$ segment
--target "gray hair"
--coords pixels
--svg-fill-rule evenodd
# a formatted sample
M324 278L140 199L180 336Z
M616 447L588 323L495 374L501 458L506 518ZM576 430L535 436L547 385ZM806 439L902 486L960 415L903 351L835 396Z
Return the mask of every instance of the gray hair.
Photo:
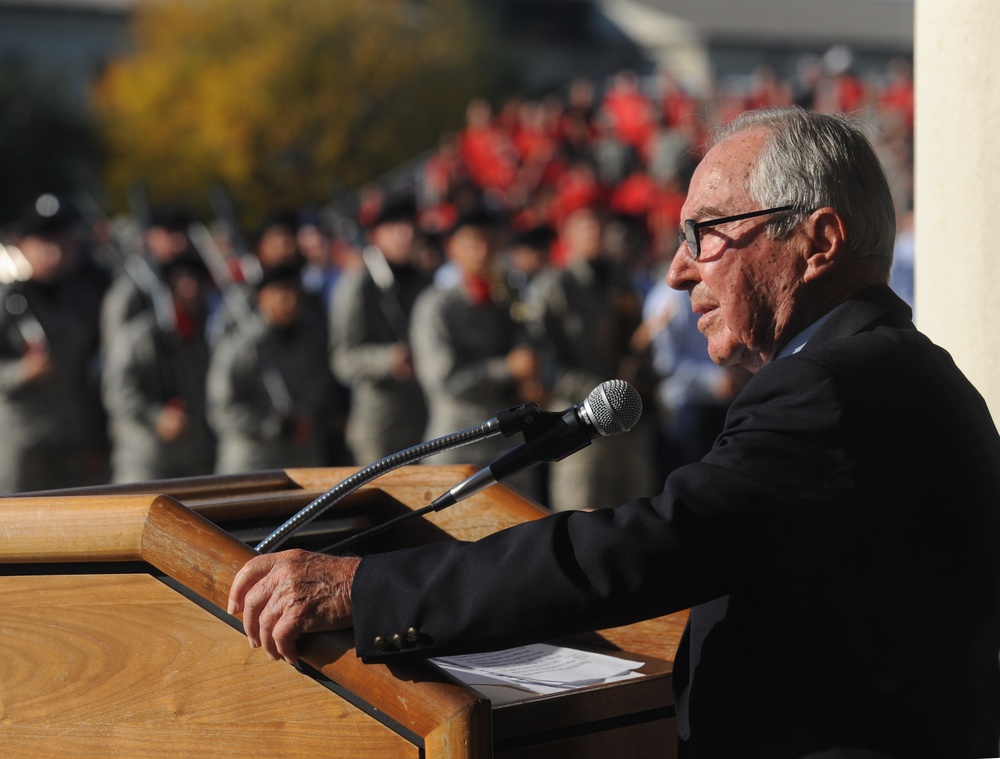
M894 204L884 171L871 144L859 127L845 116L819 113L795 107L747 111L718 130L714 137L716 143L741 131L763 129L768 134L748 182L749 196L764 208L789 204L811 209L829 206L839 213L845 224L847 252L853 257L875 259L887 277L892 261L896 224ZM801 218L799 213L775 221L770 233L776 237L786 236Z

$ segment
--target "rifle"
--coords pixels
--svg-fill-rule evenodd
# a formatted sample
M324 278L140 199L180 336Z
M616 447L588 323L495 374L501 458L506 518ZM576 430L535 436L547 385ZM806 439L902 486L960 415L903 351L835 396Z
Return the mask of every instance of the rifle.
M31 265L26 259L20 249L9 242L4 236L0 233L0 284L10 284L28 280L32 273Z
M392 271L381 250L376 245L366 245L362 252L362 258L367 270L379 292L379 305L382 312L399 343L409 345L409 321L400 303L396 281Z
M356 198L341 183L334 183L330 190L332 198L331 210L336 234L348 240L353 246L361 251L362 260L379 293L379 307L397 341L405 345L409 345L409 320L399 300L398 289L395 277L383 253L377 246L367 243L357 219L359 210Z
M230 255L227 266L233 263L245 281L251 284L256 284L262 275L260 264L242 233L237 210L230 194L222 184L216 184L209 191L210 203L228 245ZM230 268L227 280L232 279L233 268ZM220 250L225 261L226 255Z
M204 224L196 223L189 228L189 236L196 250L206 265L222 295L225 306L237 329L245 330L252 326L259 329L260 316L254 308L241 284L234 280L225 255L219 247ZM263 384L273 408L283 417L287 417L292 409L292 399L286 383L274 358L263 343L259 343L257 348Z
M31 310L27 300L22 293L10 291L5 300L5 308L13 318L15 326L18 330L27 348L48 348L49 341L42 326ZM0 234L0 284L11 285L26 281L31 277L31 266L20 250Z
M78 192L74 200L75 205L87 224L92 230L98 228L101 222L109 222L111 233L108 248L116 264L133 282L151 306L157 328L168 346L176 345L179 339L172 295L169 288L152 262L142 238L150 225L149 204L141 187L133 186L127 194L132 218L112 221L94 197L85 191Z
M139 255L125 256L123 261L124 269L150 300L158 329L167 341L168 345L176 345L179 341L173 298L169 288L152 264L143 240L151 225L151 212L145 190L136 184L128 189L128 202L131 214L137 227L138 239L131 241L131 249Z
M335 236L348 241L351 246L359 250L366 246L365 237L358 222L359 206L355 195L351 192L341 182L334 182L329 189L332 201L329 207L332 230Z

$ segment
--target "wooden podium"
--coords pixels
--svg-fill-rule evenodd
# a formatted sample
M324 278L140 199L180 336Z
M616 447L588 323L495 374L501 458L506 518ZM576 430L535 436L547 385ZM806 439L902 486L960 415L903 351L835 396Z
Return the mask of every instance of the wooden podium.
M431 664L365 665L355 656L350 633L326 633L306 636L300 669L271 659L248 646L238 621L224 613L230 583L254 551L233 535L265 534L354 471L332 468L263 472L245 476L195 478L84 490L59 491L0 499L0 743L10 756L137 757L172 755L203 757L423 757L427 759L505 757L510 759L671 756L676 738L670 684L671 661L685 620L683 613L575 639L570 644L644 661L641 678L549 696L525 695L496 705L480 692L455 681ZM357 529L424 506L473 471L467 467L412 466L391 472L343 500L313 525L339 531ZM471 540L547 513L503 486L496 486L457 505L384 534L368 551L448 538ZM311 536L303 529L305 548L311 539L325 546L344 534Z

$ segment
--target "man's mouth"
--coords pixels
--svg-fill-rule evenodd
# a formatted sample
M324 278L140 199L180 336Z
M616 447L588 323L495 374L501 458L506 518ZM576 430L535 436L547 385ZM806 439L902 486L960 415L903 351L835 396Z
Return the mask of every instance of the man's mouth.
M718 309L718 305L708 304L702 304L693 308L694 313L698 316L697 323L697 329L704 334L713 322Z
M702 317L714 311L718 308L717 304L707 303L698 303L696 304L692 304L692 311L700 317Z

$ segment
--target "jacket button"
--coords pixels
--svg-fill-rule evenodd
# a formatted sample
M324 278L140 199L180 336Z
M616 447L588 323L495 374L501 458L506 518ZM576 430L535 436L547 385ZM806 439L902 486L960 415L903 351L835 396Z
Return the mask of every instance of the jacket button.
M389 649L390 645L388 640L384 636L379 635L374 638L374 645L380 650L384 651Z
M406 633L406 637L409 642L415 643L419 641L419 631L414 627L409 627Z
M392 636L392 645L396 648L402 648L404 644L404 640L402 636L398 633L397 633Z

